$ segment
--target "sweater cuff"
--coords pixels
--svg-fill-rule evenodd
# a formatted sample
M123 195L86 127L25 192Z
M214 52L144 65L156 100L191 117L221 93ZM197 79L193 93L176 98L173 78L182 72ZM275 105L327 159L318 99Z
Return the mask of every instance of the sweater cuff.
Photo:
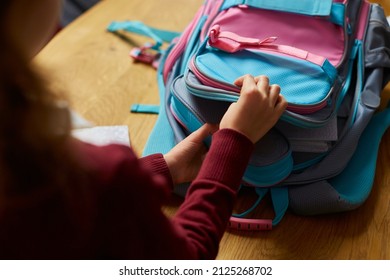
M163 154L159 153L155 154L153 154L140 158L141 163L143 166L151 171L153 175L160 175L164 177L166 181L169 185L172 190L173 186L173 181L169 169L163 156Z
M199 173L198 175L198 179L207 179L220 182L235 190L240 186L243 176L249 162L249 160L254 149L254 144L244 135L232 129L222 129L213 134L211 146Z

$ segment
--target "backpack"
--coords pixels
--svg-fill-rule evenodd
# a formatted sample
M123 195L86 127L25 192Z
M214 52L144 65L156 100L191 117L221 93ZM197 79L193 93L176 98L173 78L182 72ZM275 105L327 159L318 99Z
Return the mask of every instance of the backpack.
M232 83L236 78L248 73L254 76L262 74L269 76L271 83L280 85L288 106L278 123L255 145L255 149L242 180L241 190L252 188L257 196L254 204L248 209L231 217L229 227L246 230L261 230L270 229L279 223L288 209L299 215L313 215L351 210L360 206L367 198L372 188L377 155L381 138L390 124L390 106L380 112L376 112L380 104L382 90L390 78L390 28L381 6L362 0L321 0L299 1L277 0L206 0L182 33L170 32L147 26L142 23L129 21L111 23L107 29L112 32L123 30L149 36L155 41L133 50L130 55L136 60L150 64L157 68L160 102L157 121L142 154L166 153L177 143L206 122L218 123L229 105L238 99L239 89ZM275 215L274 219L255 219L247 218L267 194L271 197ZM133 112L157 111L155 107L135 103ZM184 196L188 183L175 187L175 192ZM162 49L163 42L169 42L168 48Z

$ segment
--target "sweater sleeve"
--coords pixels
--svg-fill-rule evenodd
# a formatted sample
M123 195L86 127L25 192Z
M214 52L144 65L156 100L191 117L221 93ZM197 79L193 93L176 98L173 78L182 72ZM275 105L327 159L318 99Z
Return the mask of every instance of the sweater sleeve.
M174 217L173 222L178 232L187 240L186 244L187 248L195 259L214 259L217 255L220 241L226 228L227 224L232 212L237 190L239 187L250 157L254 147L253 143L243 135L232 130L224 129L215 133L212 140L212 144L198 175L189 188L185 200Z
M154 154L150 155L140 158L140 164L146 169L150 170L151 173L155 175L159 175L165 178L165 179L169 186L169 190L172 190L173 186L173 182L169 169L165 160L162 154L158 153L159 154Z
M232 211L237 189L240 184L254 145L244 136L232 130L223 129L214 134L211 146L198 175L189 188L185 199L173 218L168 218L161 209L162 195L158 190L164 188L170 184L167 167L161 155L154 155L138 160L128 148L113 146L105 149L96 161L98 154L96 150L90 151L94 158L93 162L100 162L99 177L105 179L99 183L104 191L101 197L97 230L102 240L103 255L118 259L213 259L217 256L219 244Z

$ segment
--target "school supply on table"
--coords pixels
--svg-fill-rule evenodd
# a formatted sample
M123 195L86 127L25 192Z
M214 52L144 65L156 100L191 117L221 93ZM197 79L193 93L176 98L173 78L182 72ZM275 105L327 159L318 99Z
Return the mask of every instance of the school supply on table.
M130 142L128 128L126 125L118 125L114 126L96 126L88 128L80 128L72 130L72 135L77 138L85 142L90 143L94 145L102 146L112 144L119 144L127 146L130 146Z
M69 111L71 119L72 128L71 132L73 137L77 138L85 142L101 146L111 144L119 144L127 146L130 146L130 141L128 127L125 125L99 126L94 125L94 124L87 120L77 112L69 108L65 105L64 109L66 113Z
M288 104L287 109L275 127L258 142L242 181L242 188L254 188L258 198L253 206L231 218L230 227L251 230L270 229L279 223L288 208L298 214L309 215L345 211L355 209L367 199L372 187L379 144L383 134L390 125L390 108L375 113L380 104L381 91L390 79L390 28L381 6L362 0L322 0L300 1L276 0L207 0L200 8L185 30L180 34L146 26L142 23L129 21L111 23L107 30L113 32L123 30L149 36L155 41L132 51L132 58L156 66L160 92L159 117L146 145L144 154L166 153L179 141L206 122L218 123L229 105L238 99L240 89L232 83L236 78L248 73L254 75L268 75L271 84L279 84ZM271 196L275 214L273 219L252 219L246 218L267 194ZM183 185L176 188L176 192L184 194L187 186ZM162 49L163 41L169 42L169 47Z

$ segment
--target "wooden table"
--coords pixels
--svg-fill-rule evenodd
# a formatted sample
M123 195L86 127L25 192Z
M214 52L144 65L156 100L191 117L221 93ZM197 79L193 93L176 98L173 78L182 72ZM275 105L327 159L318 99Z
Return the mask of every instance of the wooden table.
M105 31L108 24L113 20L139 20L153 26L169 30L182 31L204 0L166 0L162 1L144 0L105 0L90 10L58 34L42 51L37 57L36 62L50 73L53 88L67 93L74 110L97 125L128 125L133 148L140 154L153 127L156 119L156 115L133 114L128 111L132 103L159 104L155 69L141 64L134 63L127 55L132 46L145 42L145 38L133 35L122 38ZM358 209L347 213L309 217L303 217L288 213L277 227L267 232L245 232L227 231L221 243L218 259L390 259L390 244L389 240L390 228L390 131L385 134L381 144L376 175L372 193L364 205ZM181 198L173 198L171 204L164 209L169 216L178 208ZM387 0L379 1L383 4L390 15L390 5ZM384 91L388 101L390 93L389 85Z

